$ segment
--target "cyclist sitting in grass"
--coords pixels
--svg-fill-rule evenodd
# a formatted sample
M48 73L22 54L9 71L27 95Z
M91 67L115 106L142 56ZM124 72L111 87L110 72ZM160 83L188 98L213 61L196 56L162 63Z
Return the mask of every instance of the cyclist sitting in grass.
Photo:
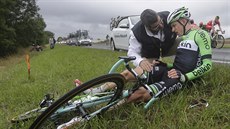
M196 79L202 76L210 71L212 67L212 63L211 59L212 55L211 43L209 34L205 31L201 29L192 29L191 23L189 22L190 14L187 8L183 7L175 10L174 12L170 13L167 19L168 24L170 24L173 32L177 33L183 39L178 46L174 62L170 68L168 67L169 65L165 63L165 65L158 65L160 64L164 64L163 62L155 61L155 65L150 73L150 78L153 83L146 88L141 87L132 94L130 96L127 100L127 102L134 102L147 101L151 99L153 95L157 93L165 87L167 89L162 92L161 96L165 96L174 91L181 89L184 85L185 82Z

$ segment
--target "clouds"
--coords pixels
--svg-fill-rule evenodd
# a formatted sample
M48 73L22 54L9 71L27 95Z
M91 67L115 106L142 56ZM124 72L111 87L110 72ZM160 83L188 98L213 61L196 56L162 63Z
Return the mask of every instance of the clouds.
M94 38L104 38L110 32L109 27L110 19L113 17L129 15L133 15L140 14L145 8L150 8L156 11L162 11L166 10L171 11L177 8L184 6L188 7L190 11L195 22L199 23L201 20L205 23L209 20L214 19L215 15L220 15L222 28L226 30L226 35L230 36L230 24L230 3L226 0L192 0L176 0L178 1L170 0L159 0L161 1L144 0L90 0L38 0L37 3L41 10L39 12L43 17L47 25L46 29L55 33L55 37L62 36L67 36L69 33L74 32L79 29L84 29L89 30L89 34Z

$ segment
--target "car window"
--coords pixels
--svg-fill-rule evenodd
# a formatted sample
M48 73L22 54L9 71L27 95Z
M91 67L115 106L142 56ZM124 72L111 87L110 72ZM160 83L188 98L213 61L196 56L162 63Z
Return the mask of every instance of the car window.
M129 23L127 18L126 18L122 20L121 20L118 25L119 28L121 25L127 25L128 27Z
M140 16L134 16L130 17L130 18L132 25L134 25L140 20Z

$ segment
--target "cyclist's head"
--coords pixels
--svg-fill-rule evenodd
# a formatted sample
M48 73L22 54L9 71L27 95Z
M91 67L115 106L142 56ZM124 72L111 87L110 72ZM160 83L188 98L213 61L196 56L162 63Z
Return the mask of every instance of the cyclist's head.
M191 15L189 11L188 12L188 8L182 7L178 9L177 9L169 14L167 19L167 23L170 24L177 21L182 18L188 19L188 21Z
M214 18L219 20L219 18L221 17L217 16Z
M200 22L199 25L201 28L203 26L203 22Z
M190 23L193 24L194 24L194 20L192 19L190 19Z
M155 11L150 9L145 9L147 10L144 10L141 14L140 18L142 22L151 32L155 34L158 33L159 30L163 28L163 22L159 15Z
M188 8L182 7L178 9L177 9L169 14L167 18L167 23L171 25L172 27L172 31L173 31L180 35L184 35L186 30L186 26L189 22L190 21L189 19L191 15L189 11L188 12ZM178 28L174 27L177 25L178 27L178 23L183 27L182 30L183 28L183 33L180 33L180 29L179 31Z

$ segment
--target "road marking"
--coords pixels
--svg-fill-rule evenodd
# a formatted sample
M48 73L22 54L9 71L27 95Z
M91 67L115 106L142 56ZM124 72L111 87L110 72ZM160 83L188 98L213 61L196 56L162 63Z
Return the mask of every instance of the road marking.
M218 63L226 64L230 64L230 61L224 61L216 60L212 60L213 62Z

